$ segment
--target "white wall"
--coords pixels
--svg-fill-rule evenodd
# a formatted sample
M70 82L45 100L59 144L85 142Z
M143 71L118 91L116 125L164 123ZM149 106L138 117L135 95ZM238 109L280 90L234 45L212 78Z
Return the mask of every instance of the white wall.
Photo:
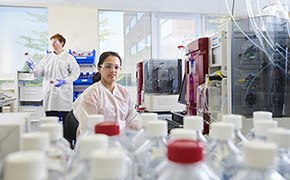
M97 9L95 8L76 7L60 6L48 6L48 31L49 37L56 33L60 33L66 38L67 42L64 49L90 50L95 49L98 51L98 22Z

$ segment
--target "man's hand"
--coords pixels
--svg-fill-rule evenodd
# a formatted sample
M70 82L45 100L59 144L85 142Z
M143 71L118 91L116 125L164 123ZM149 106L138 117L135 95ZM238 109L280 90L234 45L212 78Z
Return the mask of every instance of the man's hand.
M61 79L55 79L59 82L55 85L55 87L59 87L63 85L63 83L64 85L66 81Z

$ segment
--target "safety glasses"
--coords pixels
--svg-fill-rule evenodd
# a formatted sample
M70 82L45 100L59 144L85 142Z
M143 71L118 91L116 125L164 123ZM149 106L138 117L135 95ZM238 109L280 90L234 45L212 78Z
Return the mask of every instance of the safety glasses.
M117 64L106 63L106 64L101 65L101 67L103 67L109 70L110 70L114 67L115 70L121 70L121 66Z

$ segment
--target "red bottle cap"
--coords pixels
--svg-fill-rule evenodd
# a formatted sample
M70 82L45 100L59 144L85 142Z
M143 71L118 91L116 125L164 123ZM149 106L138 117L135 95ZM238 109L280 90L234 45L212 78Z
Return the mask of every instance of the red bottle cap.
M121 132L120 131L119 123L114 121L106 121L104 122L98 123L95 127L95 133L99 133L109 135L107 136L112 136L117 135Z
M178 49L185 48L183 45L179 45L178 48Z
M175 140L169 142L167 147L168 153L167 151L167 156L169 160L178 163L185 163L183 164L190 163L195 163L203 160L204 155L203 152L203 148L202 143L198 141L188 140Z

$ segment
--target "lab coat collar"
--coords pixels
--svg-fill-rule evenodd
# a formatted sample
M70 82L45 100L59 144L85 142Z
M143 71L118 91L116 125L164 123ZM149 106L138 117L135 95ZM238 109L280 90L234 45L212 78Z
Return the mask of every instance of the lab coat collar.
M62 56L65 52L66 54L66 50L62 49L64 50L59 54L56 54L53 50L53 55L56 56Z
M116 82L113 90L113 93L109 92L111 91L107 89L101 81L97 82L100 83L105 90L106 88L106 92L107 91L113 95L115 95L115 94L117 90L116 91L117 87L115 86L117 86Z

